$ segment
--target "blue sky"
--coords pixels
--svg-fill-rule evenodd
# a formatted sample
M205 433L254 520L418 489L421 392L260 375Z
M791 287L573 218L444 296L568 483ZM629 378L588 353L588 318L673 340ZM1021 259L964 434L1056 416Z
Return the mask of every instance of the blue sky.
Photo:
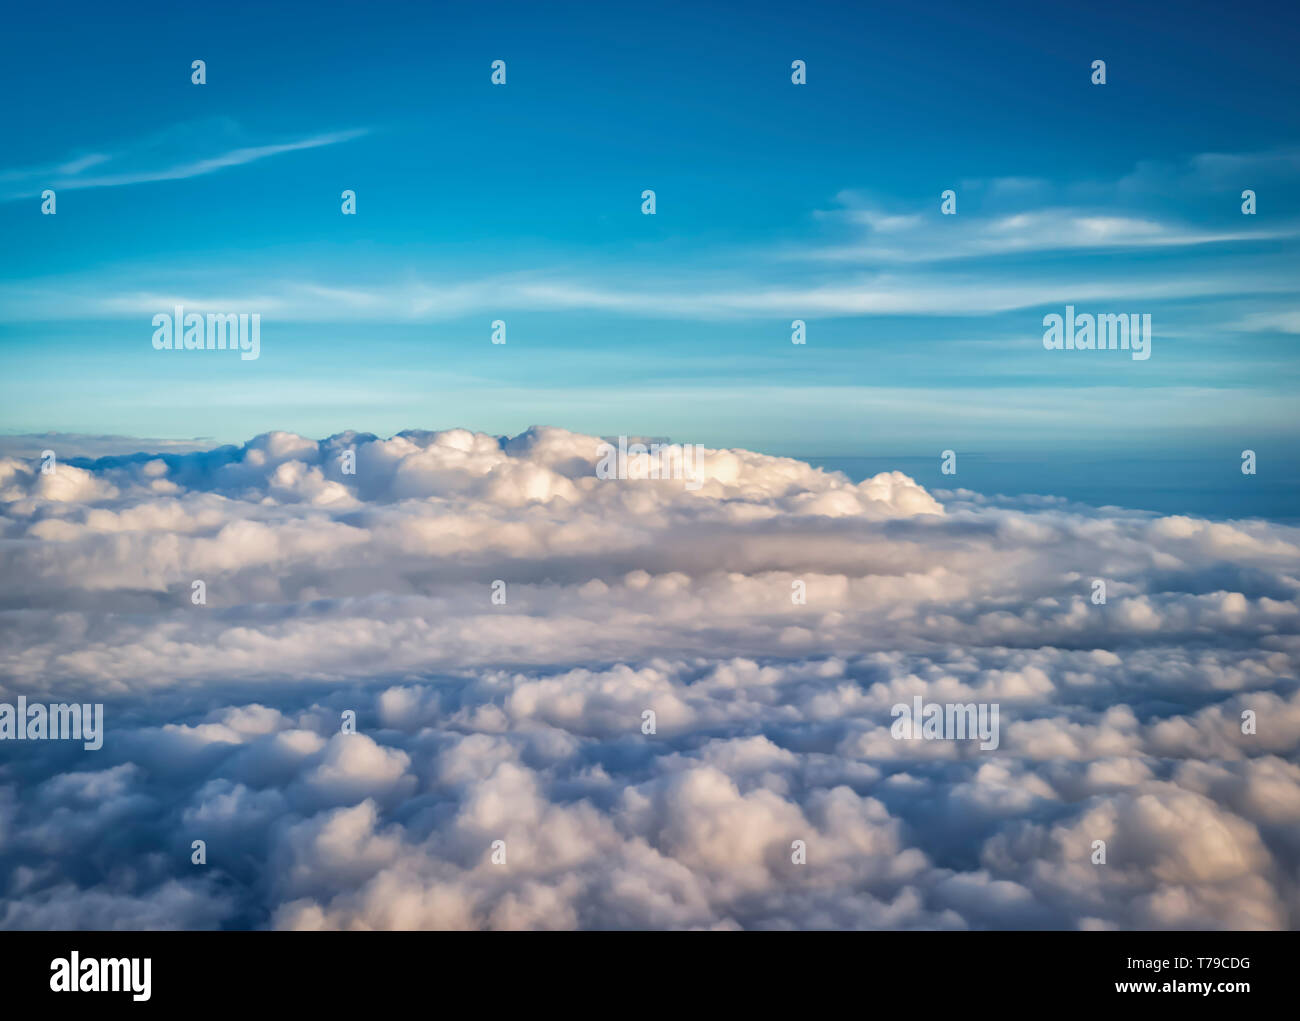
M0 432L58 431L234 441L277 427L307 434L463 426L504 434L539 422L597 434L639 433L802 456L923 456L946 447L1031 453L1128 451L1288 455L1296 437L1300 143L1295 9L1280 5L1092 4L1073 13L1040 4L460 5L136 5L130 18L99 6L54 4L10 24L0 49L4 139L0 193ZM260 313L261 358L153 350L151 317L179 301L192 311ZM1081 311L1152 314L1153 356L1043 350L1041 317L1070 303ZM40 215L42 189L57 191L57 215ZM790 83L791 60L807 61L808 85ZM207 61L207 85L190 84L191 60ZM808 322L808 344L789 343L794 318ZM957 192L957 216L940 215L942 190ZM340 214L342 190L357 192L358 215ZM1259 213L1243 217L1240 193L1255 189ZM490 84L492 60L507 61L507 85ZM1092 60L1107 61L1107 84L1090 84ZM644 188L657 191L657 215L641 215ZM492 320L507 322L507 344L490 344Z

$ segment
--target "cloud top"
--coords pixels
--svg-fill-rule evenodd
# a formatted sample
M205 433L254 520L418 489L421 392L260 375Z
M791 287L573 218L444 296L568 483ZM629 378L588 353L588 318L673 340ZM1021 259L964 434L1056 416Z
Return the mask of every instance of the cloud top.
M69 457L44 475L39 457L0 457L0 697L105 702L104 749L54 742L0 743L0 925L11 927L575 928L1008 927L1291 928L1300 920L1300 698L1295 669L1300 530L1264 521L1217 522L952 491L931 493L896 471L855 484L842 475L745 450L703 450L698 490L673 480L597 479L600 438L541 426L509 438L458 429L312 439L276 431L237 446ZM1001 743L896 740L890 709L919 697L930 703L999 703ZM191 841L206 841L207 865L191 864ZM1107 864L1092 862L1095 841L1106 842Z

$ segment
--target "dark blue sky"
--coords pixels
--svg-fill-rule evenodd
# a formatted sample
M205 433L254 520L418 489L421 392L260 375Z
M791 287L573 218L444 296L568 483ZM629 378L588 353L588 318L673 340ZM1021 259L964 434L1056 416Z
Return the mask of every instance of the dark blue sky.
M599 434L639 433L795 454L929 454L936 446L1007 450L1285 447L1295 439L1299 141L1295 5L1127 4L595 4L135 5L56 4L10 16L0 50L4 144L0 171L0 429L239 439L276 427L305 433L466 426L501 433L543 422ZM261 358L153 350L151 317L181 301L192 311L260 313ZM1154 355L1044 350L1042 317L1069 304L1089 313L1151 313ZM207 85L190 84L191 60L207 61ZM790 344L791 320L808 323L808 344ZM340 214L342 190L356 190L358 215ZM43 189L57 191L57 215L40 215ZM957 192L957 216L939 214L944 189ZM490 84L492 60L507 61L507 85ZM490 344L490 322L507 321L507 344ZM807 85L790 83L793 59L807 61ZM1258 214L1242 216L1240 194L1257 191ZM641 192L656 190L657 215L641 215ZM1106 85L1089 82L1094 59L1107 61Z

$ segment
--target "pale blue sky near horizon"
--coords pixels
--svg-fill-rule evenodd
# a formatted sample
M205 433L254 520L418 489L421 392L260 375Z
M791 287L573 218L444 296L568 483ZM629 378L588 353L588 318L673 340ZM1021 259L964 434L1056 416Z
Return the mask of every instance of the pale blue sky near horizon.
M502 435L544 423L600 435L639 434L817 458L930 458L943 448L983 452L1016 468L1003 487L1029 493L1051 477L1033 464L1131 458L1214 465L1256 448L1264 473L1295 462L1300 326L1300 73L1292 56L1300 14L1273 4L1098 4L1075 12L1022 2L958 4L667 4L653 10L508 3L452 9L381 3L326 15L307 5L144 5L129 19L85 3L59 3L14 21L0 45L0 83L11 100L0 114L0 433L71 432L240 442L274 428L310 435L462 426ZM192 311L260 313L261 357L152 350L152 317L179 302ZM1069 304L1082 312L1151 313L1155 338L1148 362L1117 352L1043 350L1043 316ZM1117 502L1102 473L1081 486L1086 503ZM208 84L191 85L191 60L206 59ZM57 191L57 215L40 215L43 189ZM791 320L807 322L807 345L790 344ZM956 191L957 216L940 214L940 192ZM340 214L342 190L357 192L357 216ZM507 61L507 85L490 84L492 60ZM807 61L807 85L791 84L791 60ZM1107 84L1090 84L1092 60L1107 60ZM641 215L644 188L656 190L657 215ZM507 322L507 344L489 342L494 319ZM1240 212L1245 188L1257 192L1257 215Z

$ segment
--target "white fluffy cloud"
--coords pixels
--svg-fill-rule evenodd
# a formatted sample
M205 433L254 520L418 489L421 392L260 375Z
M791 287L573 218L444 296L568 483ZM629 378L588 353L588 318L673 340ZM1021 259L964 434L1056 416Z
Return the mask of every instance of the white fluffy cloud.
M11 927L215 926L533 928L610 927L1295 927L1300 921L1300 689L1296 686L1300 529L1260 521L1217 522L926 490L896 471L857 484L799 462L740 450L704 452L698 490L673 481L597 479L598 439L538 427L511 439L458 430L313 439L273 432L238 448L65 459L47 476L36 459L0 456L0 700L104 701L108 733L97 753L70 742L0 743L0 925ZM890 707L914 699L1000 705L1001 743L894 740ZM207 841L208 865L189 863L195 839ZM1093 579L1107 581L1107 603L1091 602ZM356 713L358 734L339 733L344 711ZM1095 840L1107 841L1107 864L1091 863ZM644 711L654 710L658 732L642 734ZM190 601L194 581L205 583L206 605ZM806 846L807 864L792 863L792 842ZM1255 713L1257 734L1241 733L1245 711Z

